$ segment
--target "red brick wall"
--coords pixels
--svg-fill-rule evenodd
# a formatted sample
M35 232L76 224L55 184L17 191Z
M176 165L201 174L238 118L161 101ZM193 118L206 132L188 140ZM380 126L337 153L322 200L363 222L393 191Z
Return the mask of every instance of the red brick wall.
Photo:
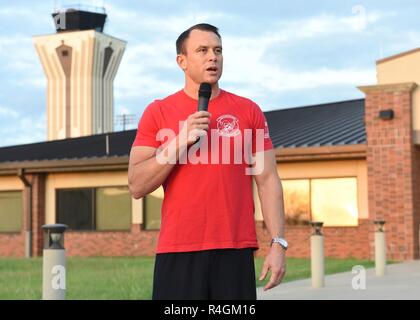
M362 259L372 259L371 253L373 249L373 243L369 238L369 233L374 232L373 224L368 220L359 220L359 225L356 227L325 227L321 230L324 236L324 254L328 257L344 258L351 257ZM287 257L295 257L299 258L310 257L310 239L312 232L311 226L287 226L285 237L289 243L289 247L287 253ZM257 256L264 256L268 251L271 238L267 230L261 221L256 222L257 235L260 248L257 252Z
M66 254L70 256L131 256L154 255L157 241L158 231L146 231L141 229L141 225L136 224L132 226L131 231L105 232L66 232L65 237Z
M158 231L146 231L141 229L141 225L132 225L131 231L121 232L65 232L65 242L66 252L68 256L131 256L154 255L157 241ZM369 238L369 233L373 233L374 228L369 220L359 220L359 227L345 227L335 228L329 227L323 228L325 252L325 256L342 258L349 257L353 257L363 259L372 259L373 243ZM286 237L289 241L290 247L287 254L288 257L310 257L310 237L312 232L310 227L302 226L296 227L286 227ZM23 235L18 234L8 236L7 240L13 240L8 242L15 245L0 246L0 256L24 256L24 239ZM269 247L270 237L262 222L256 221L257 236L260 248L257 252L258 257L266 254ZM38 254L42 255L42 249Z
M419 257L418 242L418 218L420 206L419 199L419 150L413 145L412 116L412 102L411 87L407 85L388 85L386 86L374 86L363 89L366 93L365 108L365 118L367 138L368 193L369 211L371 219L382 219L386 221L386 227L388 259L405 260ZM394 120L383 120L378 117L379 111L385 109L394 109ZM370 241L374 240L374 235L370 233Z
M43 239L41 226L45 224L45 174L34 174L31 179L32 185L32 235L33 239L32 246L32 256L38 256L42 255L43 245Z
M23 257L25 254L25 236L23 230L19 233L0 233L0 257Z
M414 202L413 206L414 210L414 217L413 221L414 223L413 227L414 253L414 257L419 260L420 256L420 199L420 146L414 146L413 159L413 194Z
M69 256L131 256L154 255L157 241L158 231L149 231L141 230L141 225L133 225L131 231L123 232L66 232L65 239L65 247ZM359 227L353 227L335 228L329 227L323 228L325 249L325 255L329 257L337 257L341 258L352 257L363 259L367 259L372 258L370 253L373 249L373 243L369 243L369 233L375 231L370 220L359 220ZM310 236L312 231L310 227L288 227L286 236L290 244L290 248L287 255L290 257L310 257ZM267 253L270 236L264 227L262 222L256 221L257 236L260 247L256 254L261 256Z

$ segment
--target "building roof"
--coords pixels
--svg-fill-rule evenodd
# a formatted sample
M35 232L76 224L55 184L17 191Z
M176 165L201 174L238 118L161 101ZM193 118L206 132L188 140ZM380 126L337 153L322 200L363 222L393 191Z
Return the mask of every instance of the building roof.
M301 107L271 111L265 113L273 143L276 148L305 147L334 146L361 144L366 144L366 137L364 121L364 99L352 100Z
M23 161L61 160L113 157L128 156L137 130L124 131L74 138L36 143L21 145L0 148L0 162ZM107 146L107 139L108 141L108 149Z
M276 148L334 146L361 144L366 144L366 138L364 122L364 99L360 99L302 107L270 111L265 113L269 127L271 140ZM12 162L58 160L78 160L100 158L108 158L125 157L129 155L132 143L135 137L136 129L118 132L67 139L20 145L5 147L0 148L0 163Z

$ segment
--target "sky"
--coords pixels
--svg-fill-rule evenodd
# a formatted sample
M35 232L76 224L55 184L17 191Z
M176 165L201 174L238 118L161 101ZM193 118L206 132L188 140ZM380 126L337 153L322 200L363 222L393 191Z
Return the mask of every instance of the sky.
M104 33L127 41L127 46L114 82L114 115L131 114L139 119L145 107L155 99L162 98L182 88L185 79L175 60L175 40L182 31L197 23L206 22L218 27L222 36L224 57L224 69L220 84L221 88L252 99L265 111L353 99L364 98L356 86L376 84L375 60L420 47L420 0L369 0L361 1L341 0L295 1L275 0L214 0L210 1L190 0L114 0L102 1L0 0L0 146L18 145L46 140L46 89L47 81L33 44L32 36L56 33L51 15L55 7L73 4L104 6L108 15ZM115 131L122 130L122 126L116 123ZM135 128L138 123L133 123L126 128Z

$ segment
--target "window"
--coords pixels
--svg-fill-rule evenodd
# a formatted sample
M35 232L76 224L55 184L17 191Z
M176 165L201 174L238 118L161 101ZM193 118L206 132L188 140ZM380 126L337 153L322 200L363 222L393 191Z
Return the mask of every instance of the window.
M70 230L94 230L93 205L94 189L75 189L73 190L57 190L57 221L60 223L66 224Z
M116 187L112 188L98 188L96 191L96 230L125 230L130 228L131 224L131 197L129 194L127 187Z
M156 230L160 229L162 204L164 193L163 189L164 188L160 187L148 195L144 199L144 228L147 230Z
M70 230L98 230L102 231L123 230L129 230L131 226L131 199L127 187L105 187L103 188L69 189L57 190L57 222L67 224Z
M0 232L20 232L22 227L23 209L23 200L21 191L0 191Z
M311 180L311 208L313 220L324 222L324 226L358 226L357 186L357 178L337 178L335 179L315 179Z
M324 222L324 226L358 226L357 187L357 180L354 176L347 178L302 179L298 180L282 180L284 195L286 221L288 225L301 225L308 224L309 221L320 221Z
M284 203L286 219L286 223L289 225L305 225L309 224L310 218L310 189L309 180L283 180L282 183L284 195Z

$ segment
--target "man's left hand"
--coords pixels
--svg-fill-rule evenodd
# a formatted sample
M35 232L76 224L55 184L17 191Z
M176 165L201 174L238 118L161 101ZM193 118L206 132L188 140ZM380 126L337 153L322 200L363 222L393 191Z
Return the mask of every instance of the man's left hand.
M264 290L265 291L274 287L280 284L284 276L286 271L285 260L285 250L281 246L277 244L273 244L268 254L265 259L262 270L259 280L261 281L265 279L267 274L270 269L271 275L269 282L265 285Z

